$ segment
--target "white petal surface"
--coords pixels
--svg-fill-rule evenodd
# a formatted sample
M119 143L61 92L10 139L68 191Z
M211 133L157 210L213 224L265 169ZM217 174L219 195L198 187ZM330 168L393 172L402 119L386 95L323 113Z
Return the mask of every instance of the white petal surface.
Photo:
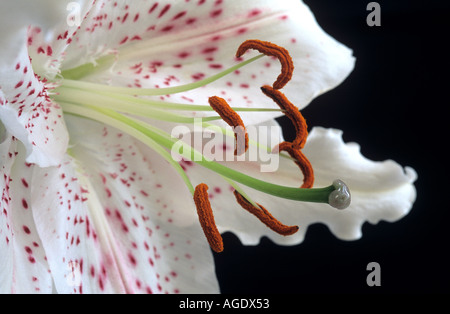
M201 229L194 219L195 211L192 198L184 186L178 187L178 176L146 148L142 148L126 135L96 123L68 116L67 118L72 140L71 154L76 157L58 168L35 170L36 187L33 192L33 201L36 205L35 218L48 258L58 292L79 292L80 287L67 287L67 263L71 262L83 267L80 278L82 292L186 293L195 292L199 293L218 292L218 285L215 276L212 255L208 245L204 243ZM172 197L175 190L179 198Z
M8 131L25 145L27 153L27 162L45 166L58 164L64 154L67 147L68 135L62 116L62 109L50 100L46 86L33 72L26 46L10 47L18 54L12 59L0 59L0 120Z
M72 41L75 33L76 33L84 18L91 8L94 0L61 1L55 2L50 0L48 1L33 1L36 2L52 2L50 3L41 3L42 7L45 11L45 16L40 17L35 23L30 23L27 34L27 42L29 54L32 59L33 69L37 73L42 77L48 79L54 79L60 72L61 64L65 57L65 51ZM28 12L28 15L34 14L33 10ZM26 5L29 10L33 9Z
M0 187L2 195L0 203L0 293L52 293L52 279L41 242L37 233L32 214L30 194L30 178L32 166L25 163L23 146L6 133L6 137L0 144L0 172L1 176Z
M66 38L75 32L76 27L70 28L66 22L67 10L67 1L59 1L41 0L32 2L19 0L20 1L3 1L0 5L0 46L4 48L0 49L0 119L10 133L23 142L27 150L27 161L42 166L54 165L60 162L67 146L68 136L63 122L60 108L51 102L48 96L47 87L35 73L37 68L39 76L49 73L49 77L54 77L58 70L58 63L67 44L51 44L52 38L56 40L59 35L67 33ZM80 4L80 8L86 6L89 1L72 2ZM33 44L39 46L36 51L36 55L32 54L35 49L28 50ZM30 55L35 59L34 65L31 64ZM39 44L38 36L42 39Z
M209 185L211 202L220 232L231 231L238 235L244 244L257 244L262 236L266 236L279 244L296 244L302 242L308 226L315 223L325 223L336 237L346 240L353 240L361 237L361 226L365 221L375 224L381 220L396 221L408 213L416 197L416 192L413 184L417 176L414 170L408 167L404 169L393 161L377 162L370 161L361 155L356 144L343 142L340 131L332 129L314 128L311 132L303 152L309 159L315 171L315 187L329 186L337 178L341 179L349 186L352 197L352 204L346 210L337 210L326 204L306 203L287 200L272 196L244 187L244 189L252 199L267 208L278 220L287 225L298 225L301 229L292 236L284 237L276 234L267 228L252 215L244 211L233 199L230 186L218 176L194 164L187 172L194 182L203 182ZM302 174L296 165L288 159L280 158L279 169L275 172L260 172L261 163L252 161L232 162L223 162L227 166L268 182L286 186L297 187L302 184Z
M316 22L310 10L299 0L275 1L246 1L228 0L224 1L189 1L185 2L159 1L142 1L137 5L124 1L100 1L88 17L78 33L76 42L69 48L65 68L72 67L92 60L108 53L115 53L117 62L112 69L105 70L101 66L98 73L94 73L85 78L92 81L121 86L154 88L180 85L200 80L236 64L235 55L238 46L247 39L261 39L286 47L291 53L296 67L292 81L284 90L293 103L303 107L319 94L334 87L344 80L353 68L354 62L351 50L340 44L323 32ZM273 103L258 90L263 84L271 84L279 74L280 68L278 60L266 57L204 88L193 91L161 98L165 100L186 103L207 104L208 96L217 95L226 99L232 106L251 107L274 107ZM266 120L278 114L277 113L248 114L242 115L248 125ZM257 55L257 52L249 52L244 59Z

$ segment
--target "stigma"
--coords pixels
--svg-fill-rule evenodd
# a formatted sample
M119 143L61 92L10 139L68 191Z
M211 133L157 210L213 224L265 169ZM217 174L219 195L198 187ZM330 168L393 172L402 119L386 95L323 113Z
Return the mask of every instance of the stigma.
M337 209L345 209L350 205L351 201L351 196L350 191L348 187L342 180L338 179L333 182L333 186L336 187L334 191L330 193L329 198L329 205Z

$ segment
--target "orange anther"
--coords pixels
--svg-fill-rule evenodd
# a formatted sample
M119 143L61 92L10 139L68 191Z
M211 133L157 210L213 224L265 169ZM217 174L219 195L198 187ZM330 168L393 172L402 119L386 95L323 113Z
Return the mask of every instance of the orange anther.
M306 121L303 116L300 112L298 108L289 101L284 94L277 90L269 86L265 85L261 89L265 95L269 97L283 110L285 115L291 120L294 125L296 132L296 138L292 143L295 148L302 149L306 142L308 134Z
M301 188L311 188L314 183L314 172L312 166L309 161L303 153L290 142L283 142L278 145L278 152L284 151L288 152L291 157L295 159L295 163L298 165L302 172L304 177L303 182Z
M247 132L244 124L241 118L229 105L224 99L216 96L214 96L209 98L209 104L220 116L227 124L234 128L236 142L235 155L241 155L246 152L249 146L249 140Z
M295 233L299 230L299 226L288 226L283 224L279 221L273 217L269 211L259 204L257 205L261 208L258 208L253 205L238 192L234 190L234 194L238 203L245 209L254 215L263 223L272 230L276 232L281 235L287 236Z
M216 226L210 202L208 196L208 186L202 182L201 184L197 185L194 192L194 202L195 202L200 223L208 242L210 246L214 251L219 253L223 251L223 241L221 236Z
M282 88L291 80L294 68L294 64L292 59L288 52L285 48L281 47L269 42L257 40L247 40L240 45L236 53L236 57L240 57L249 49L253 49L258 51L268 56L272 56L277 57L281 64L281 73L273 84L273 88L278 89Z

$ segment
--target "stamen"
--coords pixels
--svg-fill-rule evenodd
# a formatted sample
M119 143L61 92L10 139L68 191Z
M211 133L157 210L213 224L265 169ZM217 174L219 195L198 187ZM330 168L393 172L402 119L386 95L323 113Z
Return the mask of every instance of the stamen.
M281 47L269 42L257 40L247 40L240 45L236 53L237 58L241 57L248 49L253 49L258 51L268 56L273 56L278 58L281 64L281 73L273 84L273 88L278 89L282 88L289 82L292 77L293 72L294 68L294 63L288 52L285 48Z
M132 98L123 100L117 97L110 97L107 95L93 93L88 91L83 91L60 86L57 91L61 94L54 95L53 99L59 102L67 102L76 103L80 105L88 105L94 107L104 108L114 110L117 112L121 112L157 120L181 123L194 123L196 118L181 115L155 107L142 105ZM212 116L210 117L204 117L203 120L208 121L220 120L221 118L217 116Z
M304 176L303 183L300 188L306 188L308 189L312 187L314 183L314 172L311 164L304 154L302 153L300 149L296 148L292 143L284 141L278 145L278 152L284 151L288 152L291 157L295 159L295 163L299 166Z
M195 202L200 223L210 246L215 252L219 253L223 251L223 241L221 236L216 226L210 203L208 197L208 192L207 194L208 187L206 184L202 183L196 186L194 194L194 202Z
M234 190L234 194L238 203L245 209L254 215L263 223L268 227L279 234L286 236L291 235L295 233L299 230L299 226L288 226L283 224L272 216L269 211L259 204L256 204L260 207L258 208L253 205L238 192Z
M276 90L269 86L266 85L261 87L262 92L273 100L284 112L287 117L291 120L294 125L296 132L296 137L292 144L294 148L302 149L306 142L308 134L307 128L307 124L303 116L300 112L298 108L290 102L284 94L277 90Z
M246 152L249 146L249 140L247 132L244 124L241 118L229 105L224 99L216 96L214 96L209 98L209 102L211 106L220 116L225 122L233 128L235 133L236 145L234 155L241 155ZM242 139L244 138L244 144Z
M306 121L296 106L291 103L283 93L266 85L260 88L264 94L269 97L283 110L285 114L293 123L296 131L296 136L293 142L283 142L278 145L278 152L285 151L293 158L301 170L304 176L304 179L301 188L312 188L314 181L314 174L313 169L309 161L301 151L306 142L308 134Z

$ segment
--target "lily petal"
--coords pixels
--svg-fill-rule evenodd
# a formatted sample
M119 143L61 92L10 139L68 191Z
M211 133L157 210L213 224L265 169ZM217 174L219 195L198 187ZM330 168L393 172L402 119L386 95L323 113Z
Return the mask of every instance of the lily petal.
M34 75L26 47L23 45L13 48L18 55L13 59L8 60L0 59L0 118L7 131L21 141L25 145L27 153L27 162L37 164L42 167L58 164L67 149L68 135L62 116L62 109L50 100L46 86L39 78Z
M62 117L62 112L59 107L50 101L47 87L41 79L35 73L35 67L40 65L41 68L62 56L64 45L44 45L40 47L44 52L46 60L40 60L32 66L28 46L33 44L33 35L28 32L29 25L44 37L52 37L54 31L68 28L66 20L67 13L66 8L67 4L63 1L56 3L49 0L44 0L31 2L19 0L0 3L0 27L1 31L0 46L8 48L0 50L0 114L1 120L9 132L24 143L27 151L27 162L35 163L41 166L55 165L59 163L67 147L68 137ZM88 1L78 1L82 4Z
M218 284L215 278L212 255L207 244L203 242L202 232L199 226L191 223L196 209L186 210L180 200L172 197L178 179L157 156L147 149L136 145L134 140L126 135L89 120L66 116L71 136L71 157L62 166L49 169L35 169L36 187L33 192L33 203L36 207L35 214L36 223L45 248L58 292L81 292L86 293L99 292L146 293L218 292ZM80 284L76 287L67 287L67 265L70 261L78 267Z
M403 168L392 160L381 162L374 162L361 155L358 144L343 142L342 131L333 129L313 128L302 151L312 164L315 174L315 187L329 186L335 179L342 179L348 186L351 192L352 204L344 210L337 210L326 204L298 202L275 197L244 187L243 190L255 201L267 208L278 220L288 225L298 225L301 229L295 234L288 237L279 236L267 228L251 215L246 212L238 205L230 201L232 188L218 176L197 165L193 166L187 173L192 181L204 182L210 186L210 199L220 232L230 231L238 235L243 243L249 245L257 244L262 236L266 236L279 244L297 244L303 241L308 226L315 223L325 223L335 236L344 240L354 240L361 237L361 226L365 221L375 224L382 220L393 222L405 216L411 209L416 197L416 191L413 184L417 177L416 172L410 167ZM266 181L284 186L299 187L302 182L302 174L292 160L280 157L278 170L274 172L261 172L261 163L252 161L230 162L223 162L226 166ZM275 122L264 124L276 127Z
M375 224L382 220L393 222L405 216L411 209L416 197L416 191L413 184L417 179L417 173L410 167L402 167L391 159L381 162L375 162L366 158L361 154L359 145L355 143L345 143L342 139L342 131L334 129L314 128L309 137L304 152L312 162L318 179L318 184L324 184L333 178L337 177L345 181L352 192L352 205L346 210L336 213L325 222L336 236L342 239L358 239L361 235L360 226L366 221ZM326 157L327 151L332 158Z
M320 28L308 7L298 0L276 1L228 1L217 2L209 1L174 2L169 1L143 2L138 6L122 2L99 2L96 11L91 12L77 36L76 44L69 48L66 69L112 52L116 53L116 64L106 70L102 67L83 79L120 86L155 88L173 86L194 82L217 73L236 64L235 53L240 44L247 39L259 39L273 42L288 49L293 57L296 68L292 82L284 89L287 96L300 107L304 107L315 97L341 83L353 69L354 61L351 50L335 41ZM236 107L273 107L272 103L259 90L259 86L272 83L281 71L278 61L271 58L263 58L204 88L160 98L170 101L187 103L206 104L209 96L217 95L224 98ZM246 124L252 124L275 117L280 113L266 112L257 114L241 114ZM244 59L258 54L250 51Z
M24 159L25 153L22 145L8 133L5 138L0 144L0 170L1 176L0 187L2 194L0 201L0 253L0 293L51 293L53 286L51 276L43 247L36 230L33 218L30 197L30 165L25 163Z
M65 57L65 51L72 41L84 18L92 7L94 0L59 1L57 4L50 0L48 4L43 3L41 8L47 11L50 7L50 12L45 12L46 15L41 17L34 23L30 23L27 32L27 39L28 51L31 58L34 71L42 77L46 79L53 80L60 72L61 64ZM33 8L26 5L26 9L24 13L30 15L34 14ZM50 22L45 21L48 17L50 15ZM35 2L45 2L41 0Z

